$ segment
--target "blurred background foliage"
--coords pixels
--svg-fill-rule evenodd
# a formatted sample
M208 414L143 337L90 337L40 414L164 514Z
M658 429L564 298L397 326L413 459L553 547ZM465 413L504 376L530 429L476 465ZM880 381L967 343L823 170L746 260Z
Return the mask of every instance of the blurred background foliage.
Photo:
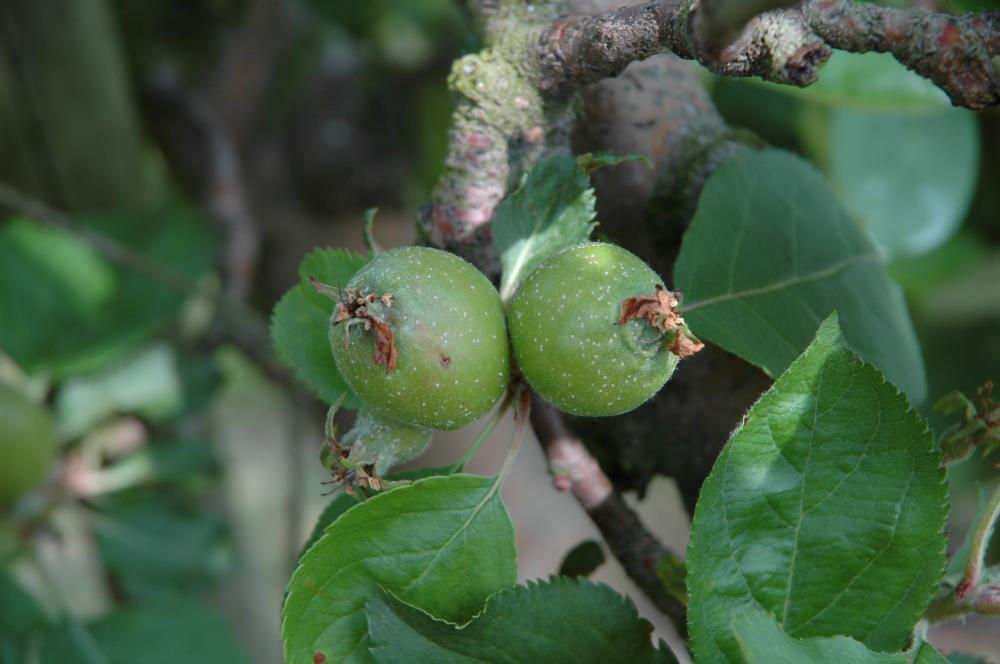
M360 247L362 210L381 206L377 232L388 247L413 241L416 208L426 202L443 163L452 100L444 83L453 59L480 46L454 0L148 0L5 0L0 5L0 183L52 208L28 214L9 199L0 204L0 380L48 409L58 438L58 457L34 490L0 509L0 663L274 662L280 659L277 617L284 582L323 505L318 450L322 409L295 386L272 358L265 319L307 250L318 245ZM956 388L968 393L1000 372L1000 112L952 109L942 93L886 56L837 54L814 87L800 90L749 80L704 78L727 121L808 158L823 170L845 205L881 246L909 303L928 367L931 398L919 407L939 431L950 423L930 409L935 399ZM518 524L524 574L556 572L559 558L587 533L547 537L545 521L526 516ZM961 535L975 510L977 483L995 475L995 457L956 468L953 526ZM938 8L955 12L997 7L989 0L944 0ZM672 549L684 550L684 523L663 525ZM540 462L533 497L551 499Z

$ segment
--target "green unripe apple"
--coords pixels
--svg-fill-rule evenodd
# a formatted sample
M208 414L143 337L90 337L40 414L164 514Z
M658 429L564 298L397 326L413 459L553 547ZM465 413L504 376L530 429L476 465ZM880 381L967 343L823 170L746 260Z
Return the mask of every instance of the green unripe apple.
M673 310L678 301L663 287L661 278L637 256L615 245L590 242L571 247L546 259L525 279L512 300L509 317L511 338L515 359L527 382L543 398L564 412L585 416L611 416L631 411L653 396L671 376L680 357L700 348Z
M0 505L9 503L41 482L55 455L57 444L54 425L46 409L35 403L13 388L0 384Z
M407 247L381 253L352 277L332 318L330 332L331 348L337 367L354 393L374 410L384 416L403 423L439 430L455 429L486 414L504 393L509 380L509 351L503 307L495 287L480 271L454 254L426 247Z

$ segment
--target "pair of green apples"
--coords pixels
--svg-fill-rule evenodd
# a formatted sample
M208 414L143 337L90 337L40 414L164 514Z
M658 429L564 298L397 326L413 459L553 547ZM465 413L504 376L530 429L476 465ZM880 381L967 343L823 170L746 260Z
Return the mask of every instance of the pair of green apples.
M354 275L345 290L349 299L338 304L330 329L331 348L337 367L352 390L364 403L356 427L347 437L362 444L376 442L364 429L380 426L379 435L386 437L385 420L397 423L393 436L409 440L411 449L422 451L433 430L453 430L486 414L507 390L512 356L525 380L540 396L564 412L586 416L608 416L628 412L645 402L665 384L677 365L678 355L670 349L673 335L652 324L653 318L639 314L625 320L623 302L655 301L655 294L665 293L660 277L635 255L613 244L586 242L552 255L535 268L516 291L507 313L493 284L475 267L451 253L424 247L409 247L383 252ZM383 471L390 459L383 454L374 470Z

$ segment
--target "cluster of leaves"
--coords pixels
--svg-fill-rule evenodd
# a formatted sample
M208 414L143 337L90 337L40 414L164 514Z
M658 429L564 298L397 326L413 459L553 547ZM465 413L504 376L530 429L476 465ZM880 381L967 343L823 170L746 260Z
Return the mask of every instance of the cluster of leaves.
M464 656L493 661L501 652L517 661L568 661L597 656L610 661L625 654L638 661L675 661L664 645L654 648L650 641L651 626L639 616L631 603L604 586L582 579L555 578L545 583L516 586L517 568L513 527L499 494L503 476L482 477L465 474L460 463L445 469L429 469L409 478L414 482L361 501L347 494L336 498L324 513L290 582L282 617L286 656L288 662L339 661L449 661ZM587 238L594 225L594 197L586 171L606 160L599 156L575 160L565 156L543 162L497 212L496 241L506 267L504 283L508 293L545 257ZM323 401L357 404L330 356L327 332L333 303L316 294L309 277L334 285L344 285L369 257L329 248L309 253L300 269L301 280L276 305L271 330L279 354ZM591 625L588 639L579 639L554 660L552 643L567 643L581 624ZM560 608L567 621L543 620L555 608ZM546 210L545 215L515 210L518 204ZM526 624L535 627L537 639L522 638Z
M941 452L924 418L913 407L929 394L923 358L901 290L889 275L887 261L926 252L953 236L969 205L979 153L973 116L945 108L940 92L878 56L837 56L825 71L825 82L801 94L831 138L814 153L826 174L784 150L747 151L728 160L707 182L675 267L673 286L685 293L681 311L694 333L755 365L776 379L730 439L704 486L696 509L685 572L674 558L657 562L671 594L687 602L691 647L698 662L948 662L925 640L922 620L931 603L953 595L972 547L959 550L945 575L949 494ZM503 478L463 475L460 465L417 472L416 481L363 501L344 495L334 500L317 525L290 583L282 620L287 658L292 663L316 661L674 661L666 646L650 644L649 628L626 599L583 578L604 560L598 544L588 543L571 552L557 578L517 587L513 532L498 491ZM542 159L495 211L492 231L503 269L500 294L508 302L526 276L548 257L588 238L597 224L588 173L621 158L603 155ZM289 291L275 312L273 331L278 351L322 400L353 399L327 352L326 327L331 305L313 298L305 281ZM322 280L343 285L367 259L335 249L310 254L302 274L324 269ZM876 140L908 145L915 152L880 151L891 163L859 163L860 146ZM993 421L964 402L967 415L951 436L967 441ZM935 159L939 152L954 160L943 179ZM926 198L907 196L914 181L931 194ZM944 134L954 143L945 150L933 142ZM877 187L860 186L873 176L881 178Z
M695 516L688 560L689 625L697 661L800 661L943 662L945 658L912 633L943 579L948 492L940 453L924 419L909 405L927 394L921 358L906 308L875 245L844 211L822 177L804 161L781 151L767 150L734 157L710 179L682 248L674 278L686 295L685 314L695 332L778 377L731 438L703 490ZM498 490L502 478L429 470L425 478L361 502L343 495L331 504L291 580L282 619L287 661L307 663L320 653L329 661L518 661L592 659L601 648L579 634L615 626L602 637L615 653L632 652L629 660L672 661L667 649L649 644L649 629L628 602L597 583L561 578L517 587L513 532ZM510 293L540 259L586 238L594 226L593 196L586 174L595 158L554 157L541 162L497 209L494 233L505 271L501 289ZM330 305L309 315L316 329L290 331L314 305L302 283L284 298L274 317L275 344L307 384L332 386L325 398L350 397L325 347ZM306 257L314 270L327 259L327 278L343 283L365 258L328 249ZM309 335L316 351L297 363L293 347ZM741 214L732 214L732 200L740 200ZM585 573L600 561L582 564Z
M241 662L246 658L226 622L209 609L201 597L232 569L233 557L222 512L215 506L220 472L209 443L200 436L180 432L179 423L203 412L220 382L214 357L191 344L208 329L207 299L183 297L156 278L112 264L77 235L19 218L0 227L0 356L5 356L1 380L14 382L18 390L44 400L60 437L59 457L45 485L0 510L0 662L78 662L108 664L162 661ZM97 233L194 283L207 283L215 256L215 242L206 220L187 206L174 204L146 213L103 213L80 218L89 232ZM89 609L86 622L77 617L75 601L61 595L65 575L40 553L52 537L75 551L80 535L93 542L93 564L109 585L112 599ZM37 578L52 578L40 587Z

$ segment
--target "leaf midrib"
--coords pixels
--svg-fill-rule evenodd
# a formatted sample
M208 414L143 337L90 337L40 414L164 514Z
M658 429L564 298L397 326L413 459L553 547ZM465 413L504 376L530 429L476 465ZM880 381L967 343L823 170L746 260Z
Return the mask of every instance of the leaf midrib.
M819 271L803 275L799 275L764 286L736 291L732 291L681 306L679 310L682 313L687 313L704 307L729 301L759 296L802 284L829 278L847 269L856 263L867 262L881 263L881 257L875 252L854 255Z
M448 549L459 535L465 531L490 500L497 492L501 483L499 478L494 478L493 483L483 497L474 507L470 515L455 531L447 541L443 544L435 555L427 564L421 572L402 588L399 592L402 595L417 583L434 565L444 551Z

